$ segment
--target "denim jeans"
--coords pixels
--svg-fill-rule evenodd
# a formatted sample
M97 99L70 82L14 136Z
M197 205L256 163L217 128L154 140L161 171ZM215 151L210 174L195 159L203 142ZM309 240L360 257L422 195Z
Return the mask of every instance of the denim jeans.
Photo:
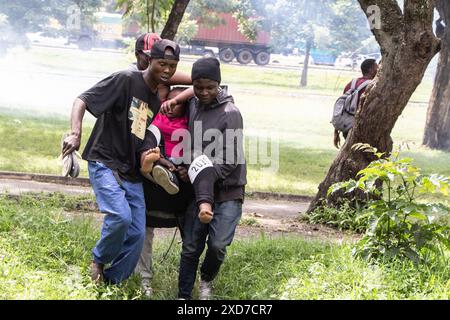
M96 244L92 251L95 262L110 266L104 270L105 281L116 284L126 279L132 274L139 259L145 236L145 204L142 183L133 183L124 180L119 184L112 172L113 171L100 162L88 161L88 168L90 181L93 188L98 206L101 212L106 214L103 223L100 240Z
M208 247L202 264L200 269L201 275L201 279L205 281L212 281L217 275L226 255L226 247L231 244L237 226L242 214L242 200L235 200L233 201L227 201L214 204L213 210L214 214L212 221L208 224L202 224L198 217L199 210L195 201L191 202L187 210L185 217L183 243L180 262L179 279L179 288L178 297L187 299L191 299L191 293L195 282L199 259L207 243Z

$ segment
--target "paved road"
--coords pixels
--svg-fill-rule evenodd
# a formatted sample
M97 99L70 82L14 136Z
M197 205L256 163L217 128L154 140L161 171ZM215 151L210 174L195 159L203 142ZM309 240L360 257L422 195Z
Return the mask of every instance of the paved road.
M47 192L60 192L74 195L93 194L91 187L82 186L66 185L54 183L41 182L29 180L3 179L0 179L0 193L15 195L32 192L36 193ZM243 211L248 214L257 215L255 216L261 215L267 218L276 219L289 218L293 218L297 217L299 212L303 212L307 209L309 202L301 202L274 200L247 199L244 203Z

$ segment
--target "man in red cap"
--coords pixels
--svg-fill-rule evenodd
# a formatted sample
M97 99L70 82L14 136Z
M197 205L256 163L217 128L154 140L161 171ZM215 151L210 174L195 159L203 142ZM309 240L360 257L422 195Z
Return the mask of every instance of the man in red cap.
M130 70L138 70L142 71L148 68L148 58L152 46L155 41L161 40L158 34L152 33L146 33L139 36L136 41L135 46L135 52L136 62L130 65Z

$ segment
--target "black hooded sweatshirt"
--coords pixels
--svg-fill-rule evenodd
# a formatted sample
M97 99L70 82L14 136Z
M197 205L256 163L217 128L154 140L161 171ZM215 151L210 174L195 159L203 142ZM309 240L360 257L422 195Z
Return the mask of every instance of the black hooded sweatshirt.
M244 199L245 186L247 182L246 177L246 165L243 148L243 120L239 109L235 106L234 101L232 96L227 94L226 89L220 89L213 104L205 106L200 104L196 96L189 101L189 130L191 137L191 150L193 159L198 156L203 154L207 156L212 162L214 170L206 171L208 173L198 177L198 179L208 179L214 183L214 194L212 195L211 188L204 188L200 192L201 195L199 200L199 190L196 189L197 203L201 203L203 199L209 202L219 202ZM199 139L200 132L203 139ZM193 187L196 188L195 182ZM209 192L210 196L206 196Z

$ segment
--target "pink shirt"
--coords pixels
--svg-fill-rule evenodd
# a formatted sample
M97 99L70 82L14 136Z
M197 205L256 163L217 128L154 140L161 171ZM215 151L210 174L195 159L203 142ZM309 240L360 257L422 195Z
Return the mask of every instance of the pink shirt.
M172 140L172 134L175 130L180 129L188 129L188 119L187 115L180 118L176 118L170 119L166 116L165 116L160 113L158 113L154 119L152 123L153 124L158 127L164 139L166 156L169 157L179 157L183 156L182 150L179 155L175 155L177 154L172 155L172 150L178 143L182 141L181 137L176 140Z

